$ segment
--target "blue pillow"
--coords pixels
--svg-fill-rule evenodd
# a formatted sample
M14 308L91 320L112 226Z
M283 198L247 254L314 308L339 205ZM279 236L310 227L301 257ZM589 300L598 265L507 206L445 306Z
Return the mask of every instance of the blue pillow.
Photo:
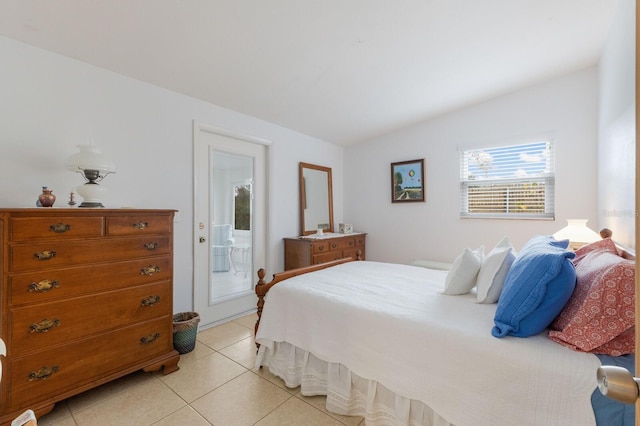
M565 306L574 290L576 282L576 275L574 267L570 259L575 257L575 253L566 250L569 240L558 241L549 236L537 236L528 241L516 258L507 274L494 319L495 325L492 330L492 336L500 338L509 335L520 337L532 336L545 330Z

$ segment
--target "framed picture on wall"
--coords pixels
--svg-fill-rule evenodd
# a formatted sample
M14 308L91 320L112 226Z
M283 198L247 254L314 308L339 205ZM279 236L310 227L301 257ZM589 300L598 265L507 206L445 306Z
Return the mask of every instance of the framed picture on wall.
M391 163L391 195L393 203L408 202L425 202L425 191L424 166L424 159L406 161Z

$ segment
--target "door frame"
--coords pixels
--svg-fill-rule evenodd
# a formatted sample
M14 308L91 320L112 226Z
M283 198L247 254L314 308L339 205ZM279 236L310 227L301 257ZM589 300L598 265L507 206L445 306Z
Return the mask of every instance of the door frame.
M197 158L196 154L197 150L198 136L199 132L205 132L265 146L265 179L264 186L265 190L264 205L265 214L264 223L264 231L265 247L267 247L270 240L269 217L269 198L268 194L269 190L270 159L269 158L271 141L266 139L207 124L194 119L193 121L192 148L192 176L193 192L192 196L193 202L192 206L193 210L192 225L193 230L192 251L193 266L192 283L192 305L195 309L196 304L197 284L196 280L198 267L199 266L197 252L199 245L200 230L198 226L197 207L197 196L199 187L197 175ZM269 265L271 261L271 255L269 250L265 250L264 257L265 264ZM213 323L200 327L203 329L211 327L219 323ZM256 271L251 271L252 278ZM231 316L229 320L234 319Z
M636 0L635 33L636 31L635 76L635 151L636 156L635 160L635 242L636 254L635 267L636 271L635 278L635 295L640 294L640 275L637 271L639 270L640 262L638 255L637 245L640 240L640 217L638 213L640 209L640 146L639 142L640 138L640 104L638 100L640 99L640 76L639 72L640 64L640 29L638 25L640 21L640 0ZM638 327L638 319L640 319L640 301L636 295L635 320L636 318L635 335L635 354L640 353L640 327ZM635 424L640 426L640 399L637 399L635 405ZM640 371L640 360L636 355L635 362L635 375L637 378Z

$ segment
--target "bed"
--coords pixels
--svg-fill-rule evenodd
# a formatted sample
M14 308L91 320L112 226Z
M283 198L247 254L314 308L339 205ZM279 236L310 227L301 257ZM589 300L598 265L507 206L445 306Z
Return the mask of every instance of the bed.
M634 416L629 407L600 396L596 393L596 370L603 362L632 367L633 355L615 352L612 356L579 349L582 343L562 336L574 319L564 314L585 301L576 296L576 266L573 254L549 237L541 236L534 241L558 258L558 267L544 263L537 271L523 270L523 264L535 263L527 255L530 241L518 255L504 238L486 257L477 250L465 249L449 271L413 266L347 259L276 274L271 282L264 282L265 270L260 271L256 292L259 298L256 343L259 347L256 366L265 367L284 380L288 387L300 387L303 395L327 395L327 410L338 414L363 416L367 425L572 425L625 424ZM500 316L506 312L531 310L531 291L522 296L522 274L544 282L549 294L567 294L551 304L544 300L538 304L536 316L553 317L543 321L520 318L515 326ZM571 281L571 270L574 274L570 292L546 278L565 274L564 281ZM556 322L560 324L553 339L548 335ZM491 286L482 285L489 274ZM577 256L585 266L584 254ZM499 281L500 289L491 288ZM628 336L628 326L621 334Z

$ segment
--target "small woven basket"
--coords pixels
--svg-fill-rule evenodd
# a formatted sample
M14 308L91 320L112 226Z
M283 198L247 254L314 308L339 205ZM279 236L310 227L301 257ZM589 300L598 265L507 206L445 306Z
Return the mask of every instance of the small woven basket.
M195 347L198 323L200 322L200 317L198 313L194 312L184 312L173 315L173 346L181 355L192 351Z

